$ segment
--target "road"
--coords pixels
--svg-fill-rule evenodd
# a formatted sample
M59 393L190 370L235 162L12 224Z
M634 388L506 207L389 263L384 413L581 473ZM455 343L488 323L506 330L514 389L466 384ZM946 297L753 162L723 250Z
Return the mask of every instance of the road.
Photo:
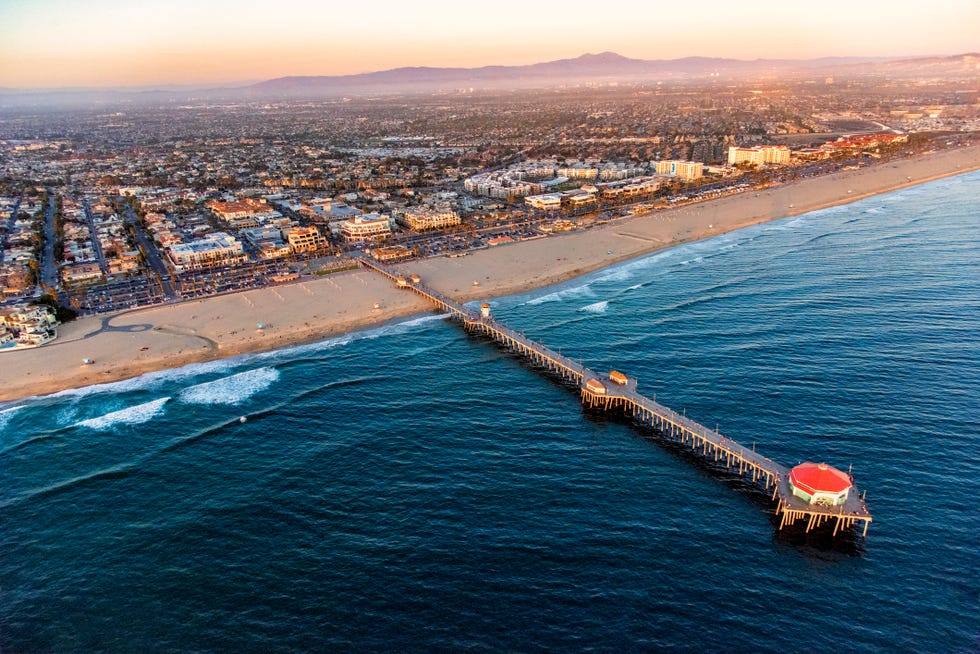
M51 288L57 296L59 286L58 267L55 257L54 249L56 241L54 218L56 196L52 193L48 196L48 203L45 209L44 226L44 241L40 266L41 277L40 282L43 289Z
M132 207L125 204L125 223L133 227L133 231L141 250L144 254L146 263L159 280L166 301L173 301L178 298L170 277L170 272L162 258L158 249L145 229Z
M22 199L18 198L14 204L4 232L0 237L0 265L4 261L6 242L9 235L13 230L15 221L16 221Z
M106 263L104 254L94 223L94 218L87 199L83 199L83 207L90 233L90 239L99 265L103 275L108 277L108 267Z

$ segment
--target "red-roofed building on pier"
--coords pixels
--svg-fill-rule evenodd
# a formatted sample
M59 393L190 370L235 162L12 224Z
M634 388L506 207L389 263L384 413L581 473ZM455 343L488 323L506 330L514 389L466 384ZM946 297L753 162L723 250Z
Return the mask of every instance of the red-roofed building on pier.
M846 501L852 482L848 474L824 463L818 463L805 462L793 468L789 476L789 484L793 494L811 504L841 505Z

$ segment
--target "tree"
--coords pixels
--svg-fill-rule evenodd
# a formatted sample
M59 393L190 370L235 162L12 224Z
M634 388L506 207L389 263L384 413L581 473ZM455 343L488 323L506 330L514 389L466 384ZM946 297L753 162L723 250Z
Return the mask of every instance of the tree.
M74 320L77 316L77 312L71 308L60 305L55 296L49 293L45 293L37 299L37 304L43 304L49 306L54 310L57 320L61 323L65 323Z

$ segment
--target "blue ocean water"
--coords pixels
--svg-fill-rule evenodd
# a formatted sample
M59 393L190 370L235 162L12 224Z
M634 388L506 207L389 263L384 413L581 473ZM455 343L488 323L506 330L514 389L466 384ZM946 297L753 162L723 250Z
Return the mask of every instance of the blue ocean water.
M980 621L980 517L972 484L980 472L980 230L977 213L980 174L972 173L666 250L556 287L492 302L497 317L596 370L615 368L640 377L640 390L787 465L815 459L853 470L875 518L866 540L786 539L776 534L768 500L742 482L711 471L631 426L582 412L577 395L435 314L311 345L176 370L0 406L0 643L7 652L575 650L977 652Z

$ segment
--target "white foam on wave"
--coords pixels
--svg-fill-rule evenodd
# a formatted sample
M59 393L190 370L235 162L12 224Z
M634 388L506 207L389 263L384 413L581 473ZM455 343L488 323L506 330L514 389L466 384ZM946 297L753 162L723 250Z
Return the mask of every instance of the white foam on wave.
M590 287L594 280L591 280L581 285L556 291L527 301L525 304L530 305L537 305L554 302L560 302L581 297L592 297L594 294Z
M651 270L659 266L667 259L673 258L678 253L701 244L693 243L678 246L665 250L649 254L636 259L617 264L610 269L596 274L594 281L619 283L626 282L641 273L645 275Z
M244 355L239 361L253 362L264 361L287 361L303 355L326 351L347 345L362 340L368 340L407 333L432 322L444 321L449 318L449 314L433 314L393 323L367 330L355 332L317 342L294 346L266 352Z
M274 368L265 367L253 370L249 370L226 377L192 386L182 391L178 397L184 403L212 405L218 404L229 405L237 404L264 390L280 378L280 372Z
M578 311L583 312L599 314L605 313L609 305L609 301L601 301L579 308Z
M810 218L816 216L839 213L846 210L846 207L835 206L816 210L812 212L789 218L780 219L766 224L762 230L764 232L777 232L792 231L809 222Z
M367 339L371 339L394 335L401 335L413 331L417 328L428 324L434 322L444 321L449 319L449 314L436 314L432 315L426 315L404 321L391 324L375 329L360 333L360 338Z
M317 342L260 353L245 354L225 359L189 364L176 368L152 372L128 379L66 390L39 397L65 399L76 401L94 394L120 394L132 391L157 388L168 382L186 380L202 375L218 373L240 367L254 361L277 360L287 360L297 355L340 347L359 340L401 334L430 322L448 319L447 314L425 316L368 330L347 334Z
M63 398L78 400L91 395L102 393L122 393L138 390L145 390L155 388L169 381L177 381L203 374L211 373L233 368L240 364L241 357L199 363L189 364L181 367L147 373L139 376L123 380L61 391L44 397L49 398Z
M0 410L0 430L4 429L14 414L25 407L23 405L19 405Z
M98 417L81 421L75 425L101 431L117 425L128 425L141 424L149 421L163 411L164 406L171 398L165 397L159 399L111 412Z

